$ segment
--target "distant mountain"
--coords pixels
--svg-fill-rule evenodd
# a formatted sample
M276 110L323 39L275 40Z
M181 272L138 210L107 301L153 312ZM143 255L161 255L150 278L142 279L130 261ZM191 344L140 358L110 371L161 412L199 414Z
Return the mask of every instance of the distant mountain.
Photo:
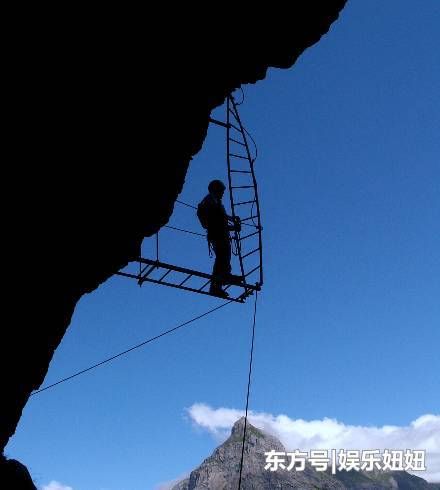
M248 422L247 426L241 490L289 490L293 489L304 490L346 490L350 489L373 490L440 490L440 484L430 484L423 479L404 472L373 472L342 471L333 476L328 472L319 472L307 464L304 471L270 471L264 470L266 459L264 453L272 450L287 451L278 439L259 430ZM171 490L233 490L238 488L243 433L244 427L244 418L240 418L233 426L230 437L221 445L196 469L192 471L189 477L175 485Z

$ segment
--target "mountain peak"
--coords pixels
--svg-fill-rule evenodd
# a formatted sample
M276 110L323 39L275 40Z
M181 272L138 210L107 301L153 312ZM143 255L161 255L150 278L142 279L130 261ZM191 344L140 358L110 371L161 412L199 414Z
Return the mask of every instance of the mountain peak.
M432 486L422 479L404 472L381 473L377 474L352 471L348 472L344 471L332 475L327 472L318 472L307 463L304 471L299 472L291 471L281 471L272 472L264 469L266 462L265 453L272 450L285 452L286 450L280 441L275 437L254 426L247 421L244 451L242 488L246 490L257 489L266 490L278 488L288 488L294 490L350 490L354 489L373 490L406 490L410 489L425 490L435 490L438 486ZM204 490L208 489L224 490L238 487L245 421L245 417L241 417L233 425L230 437L213 452L199 467L192 471L189 477L175 485L172 490Z
M245 418L243 415L242 417L237 420L233 425L231 432L231 435L237 432L242 432L244 428L246 419ZM247 424L247 426L251 425L248 420Z
M245 416L240 417L234 424L233 427L237 426L238 425L242 425L244 424L246 419Z
M228 445L228 446L239 443L240 448L241 447L245 425L246 422L246 436L245 440L246 446L258 447L263 451L270 451L271 449L275 449L279 451L284 451L285 449L279 440L251 424L248 419L247 424L245 417L240 417L234 424L231 430L231 435L222 446Z

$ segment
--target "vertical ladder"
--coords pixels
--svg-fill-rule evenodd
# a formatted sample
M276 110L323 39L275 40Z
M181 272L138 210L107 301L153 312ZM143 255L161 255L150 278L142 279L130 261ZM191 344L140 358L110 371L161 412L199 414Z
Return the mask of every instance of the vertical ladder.
M249 134L243 125L238 111L237 104L232 94L227 97L226 118L226 129L227 133L226 142L228 177L231 211L233 217L246 215L241 220L243 227L253 227L254 231L247 233L243 236L235 230L233 238L236 244L241 273L244 279L254 272L259 271L259 279L257 283L261 286L263 282L262 251L262 231L257 183L254 170L254 163L257 155L252 156L248 141ZM249 272L245 259L258 253L259 264ZM257 244L251 251L246 251L246 241L253 237L257 237Z

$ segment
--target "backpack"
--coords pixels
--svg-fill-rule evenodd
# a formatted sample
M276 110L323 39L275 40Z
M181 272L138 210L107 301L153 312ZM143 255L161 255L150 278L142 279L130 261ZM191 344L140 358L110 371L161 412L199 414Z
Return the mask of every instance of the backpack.
M208 229L209 214L208 205L205 198L198 204L197 209L197 216L201 224L201 225L204 229Z

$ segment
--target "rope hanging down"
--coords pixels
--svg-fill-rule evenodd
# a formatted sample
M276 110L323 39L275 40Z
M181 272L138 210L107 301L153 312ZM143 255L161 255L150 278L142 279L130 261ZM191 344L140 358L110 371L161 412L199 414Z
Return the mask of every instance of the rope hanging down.
M199 315L189 320L144 341L100 362L86 368L60 380L36 391L29 396L35 395L54 387L101 366L127 354L132 351L156 340L177 330L194 322L216 311L233 302L234 301L230 300Z
M244 455L245 440L247 425L248 411L250 390L252 370L253 361L254 341L255 335L256 315L258 295L258 291L255 292L254 312L253 316L252 337L251 344L249 365L248 380L246 401L245 418L245 422L243 434L242 448L240 466L240 470L238 490L241 490L242 474Z

